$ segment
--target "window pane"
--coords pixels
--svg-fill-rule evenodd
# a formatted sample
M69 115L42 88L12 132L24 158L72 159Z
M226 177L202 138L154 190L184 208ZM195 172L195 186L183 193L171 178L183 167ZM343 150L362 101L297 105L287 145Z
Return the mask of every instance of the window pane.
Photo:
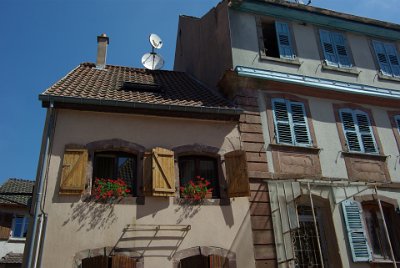
M25 219L25 223L23 229L23 237L25 237L26 239L27 235L28 227L29 223L29 219L27 216Z
M120 178L124 180L131 189L134 189L134 184L136 176L135 177L136 171L136 159L131 157L119 157L118 159L117 178Z
M16 218L14 218L14 224L13 233L13 237L22 237L23 231L23 219L25 218L18 217Z
M179 161L179 169L180 185L183 186L184 186L191 180L196 176L195 171L195 159L193 159L181 158Z
M211 183L209 186L213 188L212 195L214 197L219 197L219 186L217 173L215 160L214 159L210 159L208 160L200 160L199 167L200 171L199 169L200 176L207 180Z
M115 157L110 155L111 156L103 155L96 155L98 156L95 156L94 173L93 171L94 178L113 178L114 176L114 169Z

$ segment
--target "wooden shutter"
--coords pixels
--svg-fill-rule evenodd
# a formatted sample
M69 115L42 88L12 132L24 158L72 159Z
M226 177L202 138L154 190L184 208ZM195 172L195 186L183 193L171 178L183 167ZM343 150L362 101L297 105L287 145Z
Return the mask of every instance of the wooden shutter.
M293 59L294 55L290 36L289 25L286 23L276 21L275 24L277 38L279 47L280 57L282 58L286 58Z
M334 66L338 66L338 61L335 52L335 47L333 41L332 41L330 32L325 30L320 30L320 38L322 47L324 54L325 60L328 65Z
M372 259L370 250L367 239L365 226L364 225L361 206L359 202L351 200L347 200L342 202L342 207L348 236L349 244L352 254L353 262L366 262Z
M12 223L12 215L10 214L2 214L4 215L0 215L0 240L7 240L9 239Z
M112 268L135 268L136 266L136 260L127 256L121 255L116 255L112 257Z
M60 194L80 194L84 189L86 181L86 171L88 159L88 154L86 149L66 149L64 153L63 161L62 166L62 171L60 187Z
M394 44L385 43L384 45L387 56L389 60L390 68L391 66L392 75L396 77L400 77L400 63L398 54L396 48Z
M275 128L276 142L279 143L289 144L293 144L293 141L289 117L288 105L284 99L273 98L275 99L272 99L273 109L274 120Z
M246 155L245 151L238 150L234 151L228 153L224 155L225 159L226 176L228 183L228 197L237 197L250 196L249 180L248 173Z
M290 102L290 111L291 119L293 127L293 133L295 144L296 145L310 145L311 141L307 121L304 104L299 102Z
M344 35L340 33L332 32L331 35L332 39L334 43L336 55L337 55L338 63L339 67L345 67L349 68L352 66L348 52L347 47L346 40Z
M145 152L143 158L143 192L145 196L152 196L153 191L152 188L152 152Z
M95 256L97 257L93 257L87 258L82 260L82 268L108 268L108 256Z
M225 256L215 255L209 255L209 268L229 268L229 262L228 258L224 257Z
M0 240L8 240L8 239L10 235L11 228L3 226L0 226Z
M377 41L373 41L373 45L377 60L380 66L381 72L382 74L391 76L393 74L392 73L388 57L387 57L384 44L381 42Z
M174 156L174 152L169 150L157 147L152 150L152 184L153 196L175 196L175 175Z
M363 152L368 153L377 153L377 147L373 134L372 129L369 118L367 114L361 111L356 110L354 114L357 122L357 126L363 149Z
M351 151L360 152L361 148L356 127L355 122L353 115L353 111L349 109L341 109L339 112L341 119L344 133L348 150Z

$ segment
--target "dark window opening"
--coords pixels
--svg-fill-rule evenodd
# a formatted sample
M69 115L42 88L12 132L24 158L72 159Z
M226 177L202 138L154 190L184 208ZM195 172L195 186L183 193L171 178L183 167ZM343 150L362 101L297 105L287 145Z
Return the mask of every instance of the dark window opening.
M198 176L210 182L210 187L212 187L212 198L220 198L219 190L218 171L217 166L217 162L215 158L203 156L184 156L179 158L179 174L180 186L183 187Z
M137 182L137 157L131 154L122 152L99 152L94 155L93 175L93 179L99 178L106 179L117 179L119 178L125 181L131 193L131 195L136 196L137 194Z
M263 22L262 25L262 33L263 37L264 51L266 56L280 58L279 46L277 41L277 37L275 24L274 20L270 22Z
M192 256L185 258L180 261L179 266L181 268L229 268L229 263L228 259L222 256L216 255L205 256L201 255L195 255L197 256Z

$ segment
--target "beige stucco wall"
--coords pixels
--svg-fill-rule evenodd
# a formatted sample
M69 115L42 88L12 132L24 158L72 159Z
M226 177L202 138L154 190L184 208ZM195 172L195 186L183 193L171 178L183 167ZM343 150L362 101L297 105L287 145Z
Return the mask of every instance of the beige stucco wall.
M371 37L360 35L353 33L345 33L347 38L349 47L354 60L355 70L359 74L351 74L337 71L323 70L322 67L323 54L320 50L319 28L310 24L305 25L295 22L289 22L293 33L296 53L297 58L301 64L300 66L274 61L261 60L260 57L255 15L237 11L230 9L229 14L231 33L233 68L237 66L244 66L253 68L264 69L280 72L303 75L347 82L385 88L395 89L399 90L399 82L379 79L377 76L379 67L375 62L375 56L371 44ZM396 42L398 50L400 52L400 42Z
M237 267L254 267L248 198L239 198L231 199L231 206L207 205L185 206L174 204L173 198L157 197L146 197L144 205L126 204L106 205L83 202L76 196L64 197L58 196L60 166L65 145L71 143L84 145L90 142L117 138L138 144L150 149L159 146L169 149L178 146L196 143L219 148L221 156L225 153L239 148L239 135L235 123L222 121L213 121L146 116L59 110L57 117L57 122L50 162L45 210L49 216L47 228L42 267L72 267L74 255L82 250L113 246L138 249L144 253L144 267L173 267L170 258L174 252L197 246L211 246L223 248L236 253ZM123 228L130 224L160 225L162 229L171 225L173 229L183 225L192 225L185 236L183 231L159 231L156 235L154 230L145 232L132 231L123 233ZM152 239L153 234L156 238Z

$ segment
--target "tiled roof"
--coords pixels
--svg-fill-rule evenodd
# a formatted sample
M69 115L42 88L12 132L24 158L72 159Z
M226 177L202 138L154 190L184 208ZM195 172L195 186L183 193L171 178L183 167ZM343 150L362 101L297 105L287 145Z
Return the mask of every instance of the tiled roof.
M169 71L161 70L153 71L137 68L107 65L105 69L97 69L93 63L82 63L65 77L52 86L39 96L42 101L46 101L50 97L64 97L67 99L79 99L99 101L111 101L133 103L140 103L156 105L167 105L205 108L228 109L235 109L231 102L200 83L183 72Z
M35 183L34 181L19 179L11 178L4 183L0 188L0 205L4 204L23 205L27 206L28 205L33 194L33 187Z
M21 253L16 253L10 252L0 259L0 263L11 264L22 264L23 256L23 254Z

